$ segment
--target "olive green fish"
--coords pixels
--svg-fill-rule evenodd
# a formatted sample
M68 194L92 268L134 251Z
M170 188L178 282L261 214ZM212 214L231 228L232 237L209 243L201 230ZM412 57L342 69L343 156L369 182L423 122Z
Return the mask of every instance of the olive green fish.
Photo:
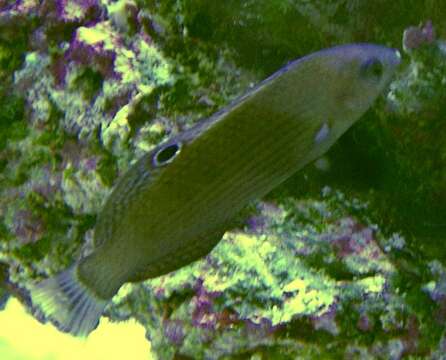
M105 306L123 284L156 277L180 268L208 254L222 237L230 222L239 211L251 201L264 195L304 166L322 155L370 106L389 81L400 61L400 55L396 50L380 46L367 44L351 44L317 52L290 63L222 110L183 133L170 139L142 157L119 179L99 216L95 230L93 251L67 270L34 286L31 290L32 301L62 330L84 337L95 328Z

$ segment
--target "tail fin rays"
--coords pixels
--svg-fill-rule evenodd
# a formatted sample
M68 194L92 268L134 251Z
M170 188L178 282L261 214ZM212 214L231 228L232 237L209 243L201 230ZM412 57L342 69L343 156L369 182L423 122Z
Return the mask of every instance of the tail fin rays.
M78 265L75 265L53 277L42 281L36 285L31 289L31 296L34 304L41 308L45 316L49 318L60 330L71 333L76 336L85 337L96 328L100 317L108 301L97 297L93 292L78 279L76 270Z

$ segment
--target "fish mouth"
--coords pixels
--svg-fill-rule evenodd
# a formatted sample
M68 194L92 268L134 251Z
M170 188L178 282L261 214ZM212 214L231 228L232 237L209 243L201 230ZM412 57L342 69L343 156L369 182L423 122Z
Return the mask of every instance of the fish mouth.
M397 67L400 65L402 57L400 51L397 49L393 48L392 51L392 56L390 56L390 63L393 67Z
M402 57L400 52L398 49L394 48L387 48L387 52L383 55L382 60L388 70L383 82L385 89L390 84L398 68L402 61Z

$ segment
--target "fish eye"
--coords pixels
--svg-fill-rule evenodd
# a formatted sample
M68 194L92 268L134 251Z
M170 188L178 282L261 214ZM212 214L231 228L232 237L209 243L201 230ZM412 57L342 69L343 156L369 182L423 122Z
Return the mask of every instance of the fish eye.
M384 71L384 67L381 61L374 57L370 59L369 59L362 64L361 67L360 72L361 70L361 75L366 78L371 78L377 80L379 80L382 76Z
M166 164L172 161L175 156L179 153L180 149L180 144L178 143L174 143L166 146L162 148L155 154L154 159L154 164L157 166L161 166Z

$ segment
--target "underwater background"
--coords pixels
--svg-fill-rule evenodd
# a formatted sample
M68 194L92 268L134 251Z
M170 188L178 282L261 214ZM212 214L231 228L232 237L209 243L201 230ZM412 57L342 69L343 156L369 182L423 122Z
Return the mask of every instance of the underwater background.
M446 141L446 28L446 2L438 0L363 0L325 1L293 0L219 1L192 0L104 1L96 0L38 0L32 1L0 1L0 303L4 306L10 297L18 300L41 322L45 317L31 305L27 289L32 283L56 273L70 265L91 241L96 218L116 179L140 156L164 140L217 111L254 84L295 58L335 45L356 42L369 42L400 48L404 61L388 90L363 117L324 157L305 168L264 198L249 206L209 256L173 273L140 284L124 285L104 314L113 321L133 319L144 327L155 359L360 359L444 358L446 350Z

